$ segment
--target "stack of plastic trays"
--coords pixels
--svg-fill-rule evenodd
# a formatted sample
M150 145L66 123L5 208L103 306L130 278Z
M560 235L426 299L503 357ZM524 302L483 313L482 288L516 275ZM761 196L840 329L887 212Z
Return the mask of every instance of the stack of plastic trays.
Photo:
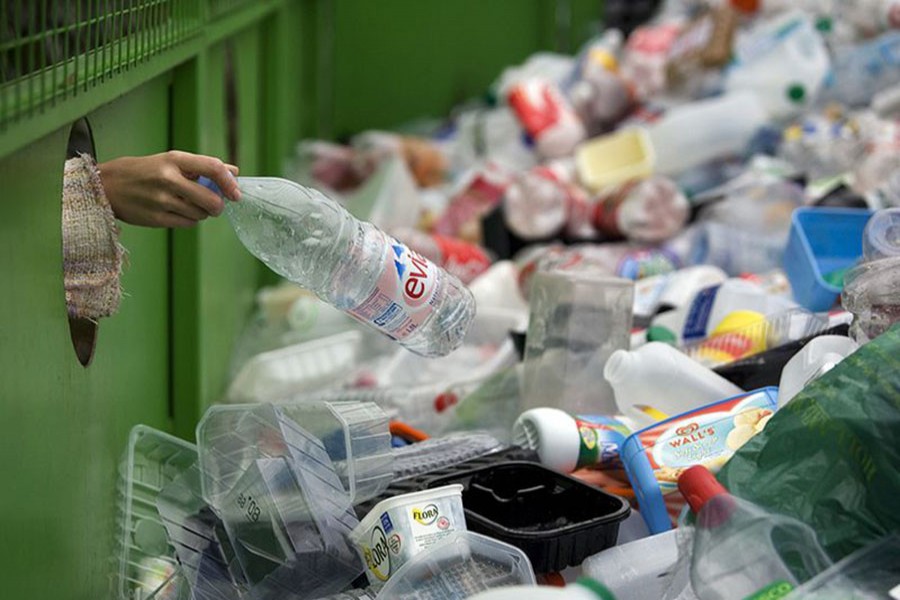
M467 531L459 531L452 534L444 541L414 556L395 573L391 577L378 594L377 600L462 600L478 593L492 588L518 585L535 585L535 577L527 556L519 549L491 538Z
M195 464L164 488L157 497L158 510L182 568L182 572L192 592L191 600L240 600L245 597L246 585L240 573L240 568L221 521L202 498L199 465Z
M354 404L343 406L327 404L292 407L268 405L223 406L210 408L197 430L204 497L222 518L237 557L255 599L281 598L301 600L320 597L344 590L363 570L347 536L359 522L351 508L351 499L358 489L378 494L391 478L389 444L386 417L377 407ZM363 467L376 467L382 471L387 470L367 477ZM294 417L318 432L314 434L296 423ZM376 458L383 446L385 458ZM326 445L337 459L334 463Z
M161 490L176 479L196 461L197 451L194 445L146 426L140 425L131 430L126 453L121 464L118 488L119 500L118 528L116 548L117 554L116 597L122 600L170 600L189 598L190 590L178 567L175 550L170 544L163 521L157 509L156 501Z
M441 468L454 465L501 450L504 446L491 434L480 432L458 433L430 439L393 450L395 480L403 479L435 471Z
M723 333L698 341L685 344L681 349L684 353L707 367L712 368L738 361L775 347L821 333L829 327L828 319L801 308L794 308L769 317L742 328Z
M316 389L335 383L351 371L356 364L362 342L362 334L358 331L348 331L321 339L297 344L258 354L246 363L237 374L229 387L227 398L229 402L267 402L278 401L291 394Z

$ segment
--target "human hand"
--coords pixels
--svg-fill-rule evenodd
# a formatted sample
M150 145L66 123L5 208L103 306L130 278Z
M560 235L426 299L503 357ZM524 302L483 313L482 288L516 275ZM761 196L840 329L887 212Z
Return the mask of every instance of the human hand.
M106 195L117 218L129 224L151 227L191 227L210 216L218 216L224 209L224 201L217 195L195 181L199 176L205 176L214 181L228 198L235 201L239 200L240 194L235 177L238 173L238 167L224 163L217 158L173 150L163 153L141 157L123 157L114 159L99 165L100 176Z

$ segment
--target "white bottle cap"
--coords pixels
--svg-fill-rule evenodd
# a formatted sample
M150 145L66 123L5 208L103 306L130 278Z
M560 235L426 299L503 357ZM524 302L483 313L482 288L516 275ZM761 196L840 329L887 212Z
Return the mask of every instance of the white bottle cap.
M512 437L514 444L537 451L542 464L557 471L568 473L576 469L580 445L580 435L575 420L564 411L553 408L535 408L527 411L520 416L514 425Z

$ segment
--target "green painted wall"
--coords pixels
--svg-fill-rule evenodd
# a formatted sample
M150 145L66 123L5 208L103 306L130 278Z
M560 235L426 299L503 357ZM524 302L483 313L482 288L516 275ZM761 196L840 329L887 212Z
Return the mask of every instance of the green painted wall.
M167 231L122 226L122 241L130 253L122 282L125 292L119 315L101 322L94 364L84 369L78 362L69 339L62 279L61 230L61 189L68 130L60 130L0 163L0 178L5 182L0 211L0 254L3 265L3 296L0 323L0 450L5 458L0 463L0 540L3 598L57 599L62 598L95 599L108 597L109 558L113 531L114 499L117 463L132 425L141 422L165 429L169 427L169 296ZM89 115L99 159L165 150L168 143L168 78L159 78Z

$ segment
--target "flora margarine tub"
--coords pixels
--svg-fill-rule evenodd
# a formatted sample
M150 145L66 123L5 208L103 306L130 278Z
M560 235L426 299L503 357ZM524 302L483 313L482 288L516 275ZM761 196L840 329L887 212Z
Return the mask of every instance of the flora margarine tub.
M364 562L368 579L374 585L382 584L410 558L419 552L434 545L455 531L466 531L466 526L462 501L462 485L455 484L433 489L396 496L379 502L351 533L351 539L358 550Z

